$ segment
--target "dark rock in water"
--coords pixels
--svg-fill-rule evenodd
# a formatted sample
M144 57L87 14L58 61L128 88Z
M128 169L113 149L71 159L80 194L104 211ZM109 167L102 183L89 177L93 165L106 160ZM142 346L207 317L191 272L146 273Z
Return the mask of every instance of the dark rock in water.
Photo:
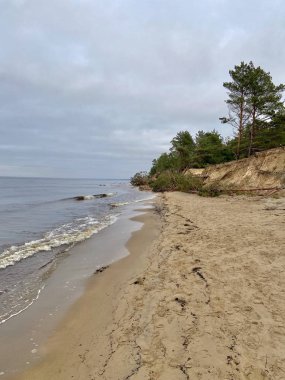
M95 271L94 274L101 273L106 270L109 266L104 266L100 268Z
M87 200L91 200L97 198L104 198L110 196L110 194L102 193L102 194L86 195L82 195L74 197L75 200L80 201Z
M85 200L85 196L76 196L74 199L78 201L80 201Z

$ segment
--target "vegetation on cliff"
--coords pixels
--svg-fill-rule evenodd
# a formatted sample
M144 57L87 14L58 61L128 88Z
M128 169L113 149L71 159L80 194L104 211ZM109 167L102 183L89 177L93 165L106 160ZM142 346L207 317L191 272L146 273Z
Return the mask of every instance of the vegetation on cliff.
M282 93L285 89L284 84L274 85L271 76L260 67L255 67L252 62L247 63L243 62L229 71L231 81L222 84L227 90L228 97L225 101L228 107L228 116L219 118L223 124L230 123L235 130L232 138L223 138L214 128L211 132L199 131L194 138L187 130L178 132L176 136L171 140L171 146L168 152L162 153L158 158L154 159L149 173L138 173L131 179L131 183L137 186L148 185L155 191L178 190L184 191L203 190L202 181L190 175L185 176L181 174L190 168L203 168L213 164L218 164L251 156L257 152L285 145L285 108L282 99Z
M223 85L228 91L228 98L226 102L228 106L229 113L228 117L223 117L219 119L224 123L230 123L235 129L236 135L232 145L237 158L248 156L258 151L275 147L280 146L280 142L285 142L284 129L285 118L284 111L284 104L282 100L282 93L285 88L284 84L275 85L272 81L272 77L260 67L255 67L253 63L248 63L241 62L240 66L235 66L234 70L229 71L232 81L223 83Z

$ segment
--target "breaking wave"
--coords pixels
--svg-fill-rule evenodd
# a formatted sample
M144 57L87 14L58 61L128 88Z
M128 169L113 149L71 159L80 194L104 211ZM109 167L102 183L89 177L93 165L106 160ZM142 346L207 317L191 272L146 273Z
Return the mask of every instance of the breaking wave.
M62 225L59 227L49 232L45 233L43 237L37 240L33 240L20 245L13 245L3 251L0 255L0 269L3 269L31 256L39 252L46 251L50 251L51 249L66 245L68 246L85 240L106 227L112 224L117 220L117 216L109 215L99 221L90 216L79 218L70 223Z

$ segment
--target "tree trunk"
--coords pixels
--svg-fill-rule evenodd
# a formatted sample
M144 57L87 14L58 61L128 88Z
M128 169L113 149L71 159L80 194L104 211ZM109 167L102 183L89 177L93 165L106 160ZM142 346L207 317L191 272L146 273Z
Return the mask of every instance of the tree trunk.
M253 142L255 134L255 130L256 116L256 108L254 105L253 109L252 118L252 123L250 127L249 145L248 153L248 157L252 154L252 150Z
M241 141L243 130L243 109L244 105L242 104L244 103L243 100L240 106L239 124L238 131L238 137L237 154L237 161L240 157L240 149Z

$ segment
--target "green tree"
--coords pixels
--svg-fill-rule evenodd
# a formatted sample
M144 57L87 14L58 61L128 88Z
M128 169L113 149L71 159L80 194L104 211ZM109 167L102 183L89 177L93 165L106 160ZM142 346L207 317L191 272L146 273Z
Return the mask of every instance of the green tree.
M273 118L275 114L281 112L284 107L282 100L282 93L285 88L283 84L276 86L272 81L271 76L258 66L256 68L252 62L248 64L241 61L241 64L229 72L233 82L226 82L222 85L228 90L229 99L226 100L229 111L229 117L223 117L219 119L224 123L229 123L237 129L236 147L236 157L240 158L241 148L246 149L251 156L258 129L261 129L267 126L267 122Z
M153 176L153 175L162 173L163 171L170 170L174 170L176 169L178 165L177 158L171 153L162 153L158 158L153 160L152 164L152 168L150 170L150 175Z
M177 133L177 135L172 139L171 143L172 147L171 145L170 151L177 160L178 164L178 170L182 171L188 167L190 166L194 151L195 147L195 144L193 139L191 135L188 131L181 131Z
M263 150L277 147L285 145L285 111L280 112L273 116L271 120L267 122L263 122L261 127L257 129L255 138L254 143L255 141L255 149Z
M258 130L268 126L265 122L271 121L274 116L284 110L284 105L282 101L282 93L285 89L283 83L276 86L273 82L269 72L265 72L260 66L256 67L250 61L249 90L247 98L247 102L250 114L249 133L249 140L248 155L251 155L254 145L254 141Z
M237 141L236 156L238 160L240 156L240 147L243 134L248 121L250 116L248 107L247 102L247 98L248 94L250 65L243 62L240 63L242 64L234 66L234 70L230 70L229 73L232 79L232 82L224 82L223 85L228 91L229 99L226 100L227 105L228 105L229 117L224 117L219 119L224 123L230 123L234 127L237 132Z
M234 159L228 146L224 144L223 139L219 133L215 130L214 130L210 132L199 131L196 135L195 142L196 140L195 157L195 166L203 167L209 164L216 164Z

